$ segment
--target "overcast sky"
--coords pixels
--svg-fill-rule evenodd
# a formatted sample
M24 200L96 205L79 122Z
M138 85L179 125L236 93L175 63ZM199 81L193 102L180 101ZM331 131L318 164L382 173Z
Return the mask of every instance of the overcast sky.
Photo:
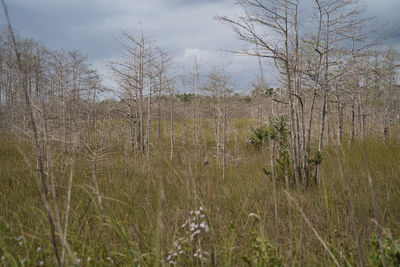
M10 0L6 1L13 26L22 36L40 41L50 48L71 50L76 49L89 56L89 61L103 75L107 75L106 64L111 60L118 59L118 40L123 30L133 34L138 33L139 29L143 28L144 34L154 39L159 46L173 54L175 59L177 72L181 72L184 68L191 71L195 54L200 62L200 68L203 73L207 72L211 65L223 63L232 77L233 84L237 87L248 87L258 73L258 66L257 59L221 52L221 50L241 47L242 45L235 37L231 30L214 19L215 15L225 15L235 17L241 14L241 8L234 4L235 0ZM368 7L368 14L376 16L379 23L386 26L379 27L378 31L385 32L393 30L400 34L400 0L366 0ZM270 67L265 63L266 77L273 86L275 78L269 72ZM399 37L393 37L388 41L399 47ZM105 77L105 83L109 83Z

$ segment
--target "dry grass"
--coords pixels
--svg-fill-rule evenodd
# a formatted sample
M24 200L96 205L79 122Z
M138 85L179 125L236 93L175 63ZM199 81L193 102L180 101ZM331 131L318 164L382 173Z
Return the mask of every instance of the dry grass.
M166 261L168 251L174 249L173 241L188 234L182 227L192 211L203 207L210 230L199 235L186 245L185 256L178 256L178 265L202 265L193 256L200 241L203 250L209 253L205 265L227 266L266 265L325 266L335 264L313 231L317 231L340 265L358 265L357 246L351 224L350 215L343 184L339 171L335 149L329 147L323 155L322 182L319 186L307 189L290 188L289 192L310 222L305 221L298 208L289 201L282 185L278 187L278 236L275 231L274 206L271 181L265 177L261 168L268 167L269 159L268 151L259 151L251 147L245 140L252 121L238 120L232 123L238 133L235 156L234 134L230 135L227 180L222 180L222 165L214 158L215 150L210 126L204 121L202 144L195 156L191 135L183 122L177 123L176 152L172 162L169 158L169 138L166 130L161 143L152 147L150 162L134 153L124 151L124 138L114 138L112 134L103 134L105 148L96 173L103 198L105 225L100 212L93 183L89 157L84 155L55 153L54 165L57 187L57 202L64 221L67 194L71 168L74 174L67 240L84 266L100 266L109 263L105 233L109 233L109 245L116 265L158 265L161 258ZM3 265L23 264L31 266L55 264L49 239L49 231L37 184L34 178L37 174L27 163L35 166L30 144L9 136L2 136L0 143L0 252ZM378 210L378 223L391 231L394 237L399 237L400 230L400 147L398 138L385 143L374 137L367 141L367 151L370 159ZM362 142L343 145L342 152L344 177L350 186L350 197L355 209L355 216L362 249L365 255L372 254L371 242L377 227L371 220L373 216L370 190L368 184L366 164L363 155ZM69 158L74 158L74 165L70 164ZM165 192L165 200L161 197L160 192ZM186 134L190 137L185 141Z

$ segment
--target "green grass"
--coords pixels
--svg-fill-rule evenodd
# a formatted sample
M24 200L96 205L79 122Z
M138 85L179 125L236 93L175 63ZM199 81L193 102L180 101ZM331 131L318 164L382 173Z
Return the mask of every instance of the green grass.
M264 266L269 265L320 266L333 265L332 261L296 207L288 201L283 187L278 187L278 224L275 228L272 182L264 175L262 169L270 163L268 152L255 149L246 142L252 123L242 119L231 122L238 131L236 147L233 130L229 133L228 166L226 180L222 179L222 166L215 157L216 153L211 124L203 120L201 149L193 145L191 129L182 122L176 123L176 139L174 159L170 162L168 128L163 126L162 142L152 146L150 162L131 151L124 152L124 134L112 132L113 124L109 123L102 138L104 145L104 157L98 164L97 176L104 201L106 224L102 222L91 176L91 163L83 150L78 155L71 152L65 155L59 152L59 144L53 144L53 170L56 181L57 201L63 226L69 175L72 167L73 177L71 208L69 216L68 242L84 266L101 266L108 263L105 234L109 233L113 259L117 265L158 265L161 258L166 259L169 250L174 250L173 242L179 238L187 238L189 233L181 227L190 216L191 211L203 206L210 232L203 232L191 242L186 243L185 255L177 257L178 266L201 265L193 256L199 244L209 254L205 265L226 266ZM38 173L35 169L35 161L30 143L3 135L0 140L0 256L4 256L2 264L6 266L20 265L37 266L42 261L46 266L55 265L48 224L36 181ZM289 193L295 198L307 217L340 263L358 265L357 245L351 226L350 215L335 149L329 146L323 154L322 181L318 187L290 189ZM378 210L378 222L392 233L394 240L400 236L400 150L399 140L395 138L386 143L376 138L366 140L367 152L370 160ZM377 250L370 246L377 228L371 220L373 216L372 201L362 143L358 141L352 144L344 144L341 153L346 182L350 183L350 197L354 206L358 232L364 254L369 255ZM165 191L165 202L161 201L160 191ZM208 165L202 165L207 157Z

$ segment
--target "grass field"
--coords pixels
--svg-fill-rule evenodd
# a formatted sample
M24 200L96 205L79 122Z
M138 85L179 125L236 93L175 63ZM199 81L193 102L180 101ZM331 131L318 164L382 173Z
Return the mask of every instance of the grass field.
M222 167L215 158L215 144L211 128L203 127L201 144L193 145L192 133L186 131L189 127L182 122L177 124L174 157L170 160L169 139L166 131L160 142L152 147L150 160L128 149L123 138L114 132L105 132L96 164L95 172L104 207L99 207L93 180L93 162L87 154L80 151L62 153L56 143L52 147L51 173L48 173L49 184L54 180L56 197L51 196L53 208L58 207L61 226L64 230L67 213L68 186L72 177L70 204L68 215L67 238L72 253L66 252L67 263L75 255L82 266L103 266L110 262L108 248L116 265L156 266L161 264L183 266L325 266L329 265L356 266L360 264L356 235L357 234L365 262L370 266L378 265L382 256L377 241L377 229L383 230L386 266L395 266L400 263L400 142L396 137L387 142L371 137L365 141L366 153L360 140L350 144L346 141L339 151L334 147L328 147L323 154L321 184L310 188L285 188L284 183L278 182L276 192L277 208L276 212L272 180L264 175L262 168L269 167L270 157L267 149L256 149L247 142L251 122L244 120L232 121L238 131L229 135L226 179L222 180ZM9 135L3 135L0 140L0 253L2 266L55 266L48 223L40 195L34 154L30 143ZM368 155L372 180L372 191L368 180ZM374 195L376 199L377 222L374 222Z

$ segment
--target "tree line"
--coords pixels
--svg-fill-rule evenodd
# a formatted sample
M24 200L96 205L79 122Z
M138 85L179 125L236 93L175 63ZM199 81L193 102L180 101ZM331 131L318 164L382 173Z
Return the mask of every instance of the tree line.
M287 117L290 134L290 156L293 167L293 183L306 185L320 180L318 164L315 176L309 163L321 153L325 144L334 143L340 146L344 139L354 141L357 136L364 138L371 134L381 134L386 140L399 123L399 95L398 72L399 52L393 47L387 47L372 39L373 33L368 28L371 19L363 17L363 10L356 1L314 1L314 13L312 24L304 20L300 15L304 8L299 1L269 1L247 0L238 2L246 12L244 16L238 18L218 17L220 21L231 26L238 38L248 44L246 48L233 52L258 57L260 65L260 74L253 84L250 95L252 110L247 116L256 118L260 125L271 123L281 117ZM17 37L17 43L21 56L22 76L17 67L8 31L4 29L1 35L0 66L1 78L0 103L1 129L26 133L30 127L21 87L26 86L34 106L34 113L43 132L48 131L61 142L64 152L68 151L68 144L85 132L89 135L96 117L106 119L121 117L125 120L127 137L131 149L150 157L152 143L160 143L163 122L169 121L170 157L174 155L174 121L178 111L174 108L180 98L179 91L190 92L191 96L183 101L187 104L184 118L191 120L194 147L200 144L201 118L212 118L215 135L217 158L224 162L227 131L231 129L227 109L231 108L233 86L223 66L215 66L207 73L201 73L197 60L193 58L193 71L179 76L174 71L174 58L141 32L137 36L124 32L120 41L121 60L109 63L108 67L115 82L115 88L104 88L100 75L88 63L87 57L76 51L52 50L34 40ZM272 60L279 74L281 88L270 88L265 80L262 66L264 58ZM154 141L152 140L153 122L157 125ZM313 139L318 139L317 145L312 147ZM205 101L204 96L210 97L211 101Z

